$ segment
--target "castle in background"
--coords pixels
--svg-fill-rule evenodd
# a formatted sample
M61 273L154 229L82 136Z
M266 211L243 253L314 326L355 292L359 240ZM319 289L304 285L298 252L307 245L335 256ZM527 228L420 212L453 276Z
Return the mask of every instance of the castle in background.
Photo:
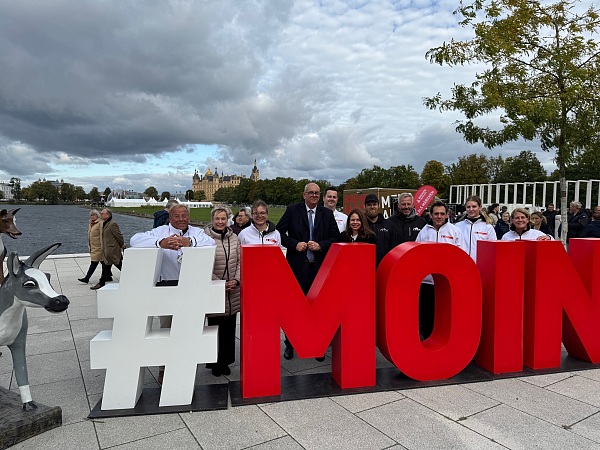
M214 174L209 167L204 175L199 175L196 169L192 179L192 190L195 192L202 190L206 195L206 201L212 201L214 198L214 193L221 188L235 187L239 185L242 179L246 179L246 175L229 175L225 176L222 171L220 177L216 167ZM255 159L250 178L253 181L259 181L259 172Z

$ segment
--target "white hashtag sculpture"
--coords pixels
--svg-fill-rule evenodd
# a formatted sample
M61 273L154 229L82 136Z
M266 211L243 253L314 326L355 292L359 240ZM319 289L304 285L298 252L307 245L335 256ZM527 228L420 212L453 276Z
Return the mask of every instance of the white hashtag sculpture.
M159 249L133 248L126 250L120 283L108 284L98 291L98 318L114 318L113 329L100 332L90 343L91 369L107 368L101 410L134 408L143 390L144 367L165 365L165 370L159 406L188 405L192 401L197 365L217 361L217 326L204 326L206 314L224 312L225 281L212 279L215 248L211 247L183 248L179 286L155 287L159 277L163 252ZM153 316L172 316L171 329L152 329Z

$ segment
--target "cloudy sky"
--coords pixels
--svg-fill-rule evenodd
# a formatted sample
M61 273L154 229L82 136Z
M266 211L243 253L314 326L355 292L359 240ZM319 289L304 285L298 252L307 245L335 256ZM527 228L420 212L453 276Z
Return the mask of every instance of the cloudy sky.
M24 0L0 4L0 182L19 176L25 186L39 178L58 179L85 187L143 190L150 185L173 192L189 190L194 169L249 175L255 158L263 178L283 177L325 179L338 184L366 167L411 164L420 172L425 162L434 158L448 165L467 153L510 156L524 149L539 151L534 143L517 143L492 151L465 143L454 130L455 114L430 111L423 106L422 98L440 92L447 96L453 83L470 82L478 67L448 68L430 64L424 57L427 50L451 38L464 39L469 31L457 27L458 18L452 15L458 0L294 0L141 0ZM536 153L547 169L553 169L552 155Z

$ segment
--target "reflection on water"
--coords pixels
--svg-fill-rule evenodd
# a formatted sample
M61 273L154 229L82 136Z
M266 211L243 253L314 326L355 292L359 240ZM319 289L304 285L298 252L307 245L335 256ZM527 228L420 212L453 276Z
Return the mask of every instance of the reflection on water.
M30 255L35 251L56 242L63 243L53 254L88 253L87 230L90 208L68 205L10 205L2 204L1 208L11 209L21 208L16 217L17 228L23 233L16 241L2 234L2 239L8 251L16 251L21 256ZM129 240L133 234L150 229L153 224L153 219L121 215L115 212L112 219L117 222L126 242L129 247Z

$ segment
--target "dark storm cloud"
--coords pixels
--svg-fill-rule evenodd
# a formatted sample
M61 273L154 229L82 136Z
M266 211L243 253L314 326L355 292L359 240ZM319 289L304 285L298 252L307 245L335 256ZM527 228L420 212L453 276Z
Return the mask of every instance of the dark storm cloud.
M262 76L272 40L289 11L290 2L210 2L54 1L3 2L0 11L0 133L11 140L25 143L40 151L58 151L93 159L107 157L140 162L136 155L157 153L190 143L236 145L277 140L266 124L258 132L252 117L282 112L275 108L261 111L261 101L255 90L256 80ZM286 108L284 114L294 116L293 109ZM306 115L299 104L300 121Z

